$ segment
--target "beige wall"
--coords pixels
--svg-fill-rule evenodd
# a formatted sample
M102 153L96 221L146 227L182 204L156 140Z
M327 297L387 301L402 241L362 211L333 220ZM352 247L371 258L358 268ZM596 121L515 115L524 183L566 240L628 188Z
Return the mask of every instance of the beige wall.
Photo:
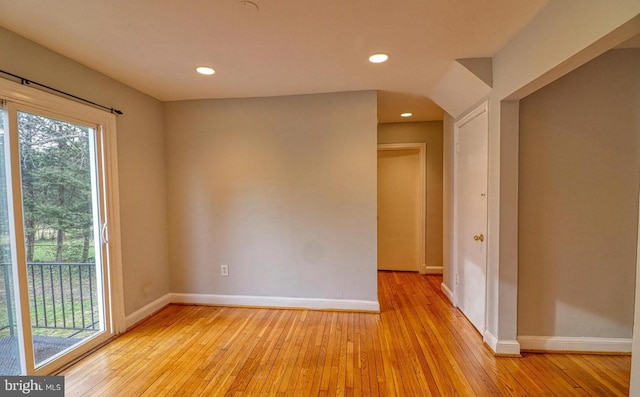
M0 28L0 48L3 54L0 58L0 69L8 71L123 111L123 115L117 116L118 163L119 169L123 270L125 298L125 312L129 314L169 292L168 253L167 247L166 198L162 103L84 66L4 29Z
M443 267L443 140L443 125L441 121L431 122L389 123L378 125L378 144L399 143L426 143L426 236L425 255L426 265L430 267Z
M164 105L168 160L171 291L209 294L368 300L377 302L376 211L376 92L361 92L265 98L169 102ZM229 277L220 277L221 264L229 265Z
M633 321L638 211L637 205L640 163L640 49L610 51L522 100L520 104L519 245L518 335L626 338L631 338Z

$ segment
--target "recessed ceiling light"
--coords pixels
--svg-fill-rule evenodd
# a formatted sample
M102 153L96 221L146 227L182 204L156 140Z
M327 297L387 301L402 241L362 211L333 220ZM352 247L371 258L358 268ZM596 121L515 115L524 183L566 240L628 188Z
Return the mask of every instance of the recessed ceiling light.
M196 68L196 71L201 74L206 75L212 75L216 72L215 71L213 68L202 66Z
M374 54L369 57L369 61L373 63L382 63L388 60L389 56L388 54L382 53L376 53L378 54Z
M404 113L403 113L399 116L404 117L411 117L413 114L410 112L406 112Z

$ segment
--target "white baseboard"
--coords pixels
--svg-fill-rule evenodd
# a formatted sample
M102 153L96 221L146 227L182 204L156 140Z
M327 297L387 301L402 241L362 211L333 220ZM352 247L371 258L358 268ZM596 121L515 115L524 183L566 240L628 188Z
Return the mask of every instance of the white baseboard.
M632 338L604 338L582 337L533 336L517 336L522 350L531 351L551 351L574 352L609 353L631 353L632 345Z
M378 301L338 299L306 298L275 297L263 296L221 295L178 293L169 293L148 304L129 315L125 318L126 330L130 328L172 303L183 304L197 304L206 305L231 306L285 308L296 308L318 310L337 310L367 312L380 312L380 306Z
M443 272L443 267L441 266L426 266L426 274L442 274Z
M495 355L518 356L520 355L521 348L520 343L516 340L498 340L497 337L487 330L485 330L483 338L484 343L488 345Z
M231 306L266 307L289 308L296 308L320 310L338 310L355 311L380 312L380 306L378 301L339 299L308 298L258 296L228 295L201 294L179 293L172 293L171 303L178 303Z
M171 303L172 294L168 293L161 297L139 309L130 315L126 316L125 320L126 330L150 316Z
M441 284L441 290L451 303L451 304L455 306L454 299L452 291L448 288L446 284L442 283Z

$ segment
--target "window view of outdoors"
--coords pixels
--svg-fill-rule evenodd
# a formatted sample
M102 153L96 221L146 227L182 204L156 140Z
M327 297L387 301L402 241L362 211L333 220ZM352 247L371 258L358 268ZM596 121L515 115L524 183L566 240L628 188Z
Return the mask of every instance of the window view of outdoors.
M25 242L26 269L33 345L36 366L102 329L100 315L96 271L96 249L94 235L94 202L92 184L93 166L91 153L93 149L90 135L94 132L89 128L25 112L18 112L18 125ZM15 338L17 330L11 301L14 297L6 287L0 315L0 342ZM0 351L0 374L15 373L20 357L13 354L11 361ZM4 268L11 268L9 245L5 241L5 228L2 222L0 229L2 240L1 255ZM4 285L10 285L7 280L11 272L4 272Z

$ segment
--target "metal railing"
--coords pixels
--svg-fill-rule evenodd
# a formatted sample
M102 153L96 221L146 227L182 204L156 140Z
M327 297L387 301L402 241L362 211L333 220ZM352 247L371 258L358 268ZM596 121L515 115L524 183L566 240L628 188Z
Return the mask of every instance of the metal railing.
M91 263L27 263L27 271L29 302L32 328L67 330L80 332L99 329L98 299L97 300L95 264ZM15 314L13 305L11 264L0 264L4 287L0 294L0 306L7 311L0 326L0 330L9 328L11 335L15 326Z

